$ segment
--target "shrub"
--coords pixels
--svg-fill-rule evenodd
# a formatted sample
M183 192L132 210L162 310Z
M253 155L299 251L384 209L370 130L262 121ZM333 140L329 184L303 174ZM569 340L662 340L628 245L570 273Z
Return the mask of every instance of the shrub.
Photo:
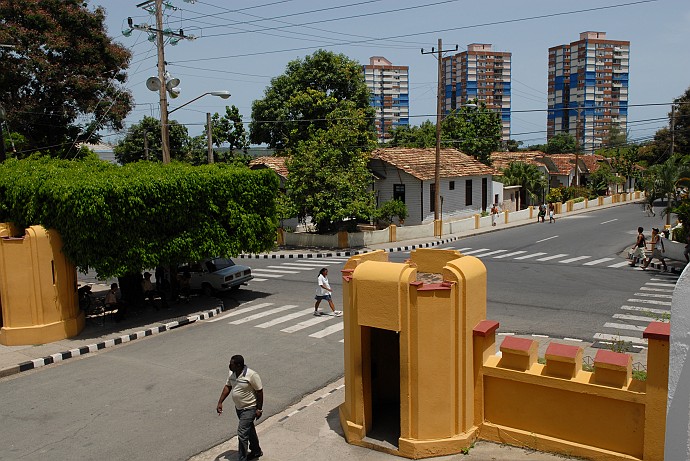
M389 225L393 222L393 218L397 217L401 222L408 217L408 211L405 203L399 200L395 199L383 203L375 212L374 218L379 222L385 226Z

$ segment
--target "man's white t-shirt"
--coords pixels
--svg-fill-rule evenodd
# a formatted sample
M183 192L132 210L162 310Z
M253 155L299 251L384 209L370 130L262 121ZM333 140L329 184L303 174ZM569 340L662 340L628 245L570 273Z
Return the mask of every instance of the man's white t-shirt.
M323 289L324 286L329 289L331 288L327 277L322 274L321 273L318 277L318 286L316 292L317 296L325 296L331 294L331 292L324 288Z
M238 377L232 371L225 385L231 386L231 396L237 409L242 409L251 407L256 405L256 391L262 390L262 383L259 374L245 366L244 371Z

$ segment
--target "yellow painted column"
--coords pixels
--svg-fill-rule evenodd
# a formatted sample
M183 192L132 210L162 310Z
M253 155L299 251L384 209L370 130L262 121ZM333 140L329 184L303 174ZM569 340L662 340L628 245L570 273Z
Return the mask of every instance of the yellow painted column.
M666 428L666 415L668 394L669 368L670 323L653 322L644 330L643 337L648 339L647 373L646 388L647 399L645 410L644 453L644 460L663 460Z

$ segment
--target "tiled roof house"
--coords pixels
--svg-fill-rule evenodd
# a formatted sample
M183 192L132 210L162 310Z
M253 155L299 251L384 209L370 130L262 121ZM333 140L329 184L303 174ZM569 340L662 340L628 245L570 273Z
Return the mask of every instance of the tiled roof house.
M285 188L285 182L288 175L288 170L286 164L287 157L267 156L261 156L250 161L249 168L254 169L270 168L277 173L280 179L280 184L281 188Z
M433 221L435 202L435 148L377 148L372 153L368 166L376 178L374 188L379 205L392 199L399 199L406 203L409 215L405 222L410 225ZM444 218L477 213L488 208L493 201L492 178L494 170L478 161L473 157L454 149L441 149L440 174L440 194L443 199L441 212Z

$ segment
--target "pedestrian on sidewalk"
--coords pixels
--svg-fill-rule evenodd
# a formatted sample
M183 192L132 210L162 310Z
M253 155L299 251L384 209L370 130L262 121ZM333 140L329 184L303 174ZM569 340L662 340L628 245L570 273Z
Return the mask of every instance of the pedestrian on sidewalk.
M491 215L492 226L496 226L496 222L498 217L499 212L497 204L493 204L493 205L490 211Z
M665 251L664 245L658 228L653 228L652 231L651 246L652 244L652 253L649 257L641 266L641 270L646 270L650 263L651 263L652 259L657 258L661 262L664 273L668 269L664 259L663 254Z
M546 210L546 205L543 203L542 202L539 206L538 218L537 222L545 222Z
M264 398L262 383L259 374L246 366L242 355L234 355L231 359L229 365L229 376L220 396L216 409L219 416L223 413L223 401L231 394L239 421L237 433L239 443L238 460L243 461L255 459L263 456L254 422L261 417Z
M635 267L638 262L643 262L645 259L645 251L646 239L643 233L644 229L642 227L638 227L638 234L635 243L631 249L632 253L631 255L632 259L631 263L628 265L631 267Z
M332 290L329 283L327 275L328 275L328 268L322 268L319 272L317 283L318 285L316 291L314 311L314 316L324 315L319 310L319 306L322 300L326 300L329 304L334 316L338 316L342 315L342 311L337 311L332 300Z
M114 318L115 322L119 322L126 319L127 313L126 305L119 299L119 288L117 283L112 283L110 289L107 293L104 300L105 310L108 311L116 311Z
M550 203L549 206L548 211L549 209L549 215L550 223L555 222L555 205L552 203Z

